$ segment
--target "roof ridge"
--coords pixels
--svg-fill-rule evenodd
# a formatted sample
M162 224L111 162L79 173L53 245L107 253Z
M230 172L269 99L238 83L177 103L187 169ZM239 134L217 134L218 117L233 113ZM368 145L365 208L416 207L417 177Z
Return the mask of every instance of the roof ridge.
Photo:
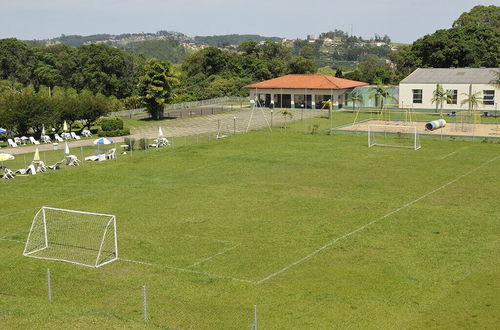
M333 76L325 75L323 74L322 76L329 82L335 86L336 88L340 88L338 87L340 86L333 81L329 79L331 78L335 78Z

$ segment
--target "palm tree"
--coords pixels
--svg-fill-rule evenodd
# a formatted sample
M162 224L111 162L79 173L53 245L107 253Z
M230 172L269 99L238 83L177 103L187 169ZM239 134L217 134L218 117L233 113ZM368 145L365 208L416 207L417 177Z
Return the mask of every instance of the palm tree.
M347 102L352 102L353 110L354 112L356 105L356 103L360 103L363 101L363 97L361 93L355 89L348 94Z
M381 80L379 78L376 82L377 85L375 86L370 87L369 90L371 93L368 97L375 99L378 104L380 105L380 113L381 113L384 107L384 101L388 99L391 99L396 101L396 98L391 94L390 93L391 86L385 86L383 85Z
M468 93L463 93L461 94L467 97L465 99L461 101L461 105L468 104L468 109L471 114L473 110L478 107L479 103L482 102L481 99L480 95L482 92L480 91L473 93L471 91Z
M442 118L442 114L443 104L446 100L446 102L451 102L452 98L450 94L446 91L444 89L441 84L437 84L436 86L436 90L434 90L433 94L433 98L431 99L432 103L436 103L436 113L439 107L441 109L440 114Z

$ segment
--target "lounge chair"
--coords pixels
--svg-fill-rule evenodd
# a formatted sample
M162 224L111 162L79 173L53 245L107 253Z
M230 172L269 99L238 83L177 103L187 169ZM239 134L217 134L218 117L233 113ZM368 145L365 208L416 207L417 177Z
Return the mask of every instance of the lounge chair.
M29 168L23 169L19 169L15 172L16 174L27 175L36 175L37 172L35 166L32 164L27 167Z
M64 160L58 162L53 165L49 165L48 164L47 169L52 170L57 170L61 169L61 166L64 162Z
M39 145L40 143L40 142L36 140L33 136L30 136L29 139L30 142L35 145Z
M21 145L22 143L22 142L21 138L17 137L14 137L14 141L17 145Z
M72 132L70 133L72 138L76 140L80 140L82 138L74 132Z
M92 135L90 131L91 130L84 129L86 130L82 130L82 136L87 137L91 137Z
M100 154L98 155L88 156L84 158L87 161L105 161L107 158L107 154Z
M80 161L78 160L77 156L73 155L69 155L65 157L65 164L68 166L78 166L80 165Z
M0 167L2 170L2 174L1 178L4 179L12 179L16 176L14 172L9 168L2 166L0 166Z
M44 143L51 143L51 140L49 136L47 135L42 135L41 137L41 141Z
M64 142L64 140L60 137L62 136L60 136L56 133L55 132L54 137L56 140L56 141L60 142Z
M8 141L8 145L11 147L18 147L18 145L10 138L6 141Z

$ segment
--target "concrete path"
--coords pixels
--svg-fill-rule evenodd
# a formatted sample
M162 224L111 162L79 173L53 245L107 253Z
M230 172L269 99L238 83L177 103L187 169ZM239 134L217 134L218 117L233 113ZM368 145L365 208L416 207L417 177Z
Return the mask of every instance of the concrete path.
M145 137L148 138L156 138L158 135L158 127L162 127L163 132L166 137L174 137L189 136L205 134L213 134L215 139L220 126L221 135L232 135L234 130L238 134L244 133L248 130L255 130L265 128L270 124L272 119L272 124L275 128L284 124L285 118L279 110L274 110L272 115L270 109L253 109L244 108L233 111L190 118L164 120L156 122L152 121L146 125L139 127L131 128L131 136L137 138ZM20 154L27 153L33 153L37 147L41 151L46 151L54 149L52 144L41 144L36 146L32 145L15 148L4 148L0 149L0 153ZM326 111L316 110L290 110L292 117L286 117L287 122L322 116ZM97 136L93 138L77 141L73 140L67 141L70 148L93 145L93 142ZM113 137L111 138L115 143L120 143L124 141L124 137ZM64 143L59 143L59 150L64 149Z

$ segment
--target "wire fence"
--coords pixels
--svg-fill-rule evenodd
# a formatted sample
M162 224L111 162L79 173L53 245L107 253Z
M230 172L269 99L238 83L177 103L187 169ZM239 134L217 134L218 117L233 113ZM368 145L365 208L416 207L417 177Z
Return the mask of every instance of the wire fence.
M30 263L29 266L15 267L4 271L0 281L0 294L3 301L2 316L6 316L2 325L9 329L8 316L16 314L21 310L25 310L28 302L33 308L25 318L31 324L47 324L52 321L44 320L47 315L61 323L59 328L78 327L88 327L89 320L95 323L92 327L103 328L146 328L189 329L257 329L257 308L250 303L246 306L240 302L229 301L221 297L192 293L197 297L188 296L184 297L173 292L158 275L148 275L142 278L135 268L148 266L136 265L119 260L100 272L82 267L78 269L61 263L49 262L49 268L43 267L42 263ZM128 276L116 275L120 271L126 273L134 271L134 275Z

